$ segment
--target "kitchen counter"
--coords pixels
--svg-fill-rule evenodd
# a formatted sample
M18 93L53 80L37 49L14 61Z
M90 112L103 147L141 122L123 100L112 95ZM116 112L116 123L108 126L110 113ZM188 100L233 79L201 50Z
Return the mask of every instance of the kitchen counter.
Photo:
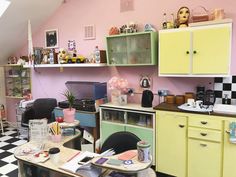
M176 112L180 112L181 114L181 112L185 113L183 112L198 114L209 115L218 116L222 116L232 118L236 118L236 115L225 114L221 114L212 112L208 113L209 112L200 112L188 111L182 110L178 108L178 105L174 104L162 103L158 105L153 108L155 110L171 111Z

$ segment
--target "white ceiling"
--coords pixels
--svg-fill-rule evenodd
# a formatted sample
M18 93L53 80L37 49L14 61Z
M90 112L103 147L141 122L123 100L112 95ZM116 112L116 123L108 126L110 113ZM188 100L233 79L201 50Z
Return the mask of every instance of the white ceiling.
M50 17L57 8L62 4L63 0L10 0L11 2L9 7L0 19L0 64L6 64L7 59L10 55L14 53L27 43L27 33L28 19L30 19L32 28L32 33L34 33L41 24L46 21L46 19Z

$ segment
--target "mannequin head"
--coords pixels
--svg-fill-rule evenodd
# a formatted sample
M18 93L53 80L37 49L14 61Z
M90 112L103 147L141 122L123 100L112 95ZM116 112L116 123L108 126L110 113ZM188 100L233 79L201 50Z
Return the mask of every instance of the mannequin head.
M190 11L188 7L182 7L178 10L177 17L177 21L178 27L186 27L188 26L188 22L190 14Z

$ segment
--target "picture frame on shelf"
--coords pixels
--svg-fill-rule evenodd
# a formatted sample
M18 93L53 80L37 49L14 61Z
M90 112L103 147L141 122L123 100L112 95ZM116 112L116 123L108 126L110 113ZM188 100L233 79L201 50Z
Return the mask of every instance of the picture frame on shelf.
M58 48L59 44L58 46L58 29L53 29L49 30L45 30L45 48L50 48L48 49L53 48Z

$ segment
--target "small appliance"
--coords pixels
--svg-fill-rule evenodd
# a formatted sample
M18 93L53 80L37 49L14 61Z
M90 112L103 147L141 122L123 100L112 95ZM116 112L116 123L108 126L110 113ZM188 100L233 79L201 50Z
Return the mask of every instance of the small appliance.
M204 101L205 93L205 87L203 86L197 86L196 89L196 100L199 100Z
M204 98L204 105L214 105L215 99L215 95L213 90L206 90Z
M153 95L152 91L148 90L144 90L142 94L142 99L141 106L144 107L152 107Z

